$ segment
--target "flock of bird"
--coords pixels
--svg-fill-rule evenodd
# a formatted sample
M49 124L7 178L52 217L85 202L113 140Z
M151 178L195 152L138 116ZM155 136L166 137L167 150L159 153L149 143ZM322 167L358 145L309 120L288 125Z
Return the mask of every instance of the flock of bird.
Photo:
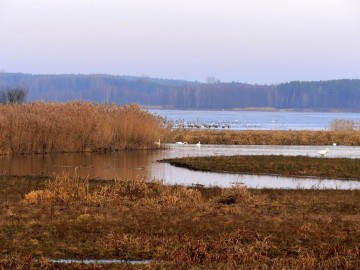
M327 148L318 152L321 156L323 156L329 152L329 149ZM175 144L180 145L189 144L186 142L177 141L176 143L175 141ZM161 143L160 139L159 138L158 142L155 142L156 145L160 147ZM196 143L196 146L199 147L201 146L201 142L199 141L200 142ZM333 146L335 146L338 144L334 143L333 142Z

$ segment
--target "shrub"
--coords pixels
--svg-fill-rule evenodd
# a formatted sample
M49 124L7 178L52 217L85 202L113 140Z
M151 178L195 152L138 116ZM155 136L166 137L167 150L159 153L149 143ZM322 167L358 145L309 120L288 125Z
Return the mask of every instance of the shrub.
M352 120L347 120L338 119L331 121L329 125L329 129L333 131L350 131L359 130L360 123Z
M25 102L25 98L27 94L27 90L25 88L19 87L15 87L17 88L10 88L6 91L0 91L0 103L3 104L8 104L6 103L13 104L19 104Z
M29 193L25 195L24 200L26 202L33 203L33 204L46 201L53 201L55 198L54 193L48 190L35 190L37 191L32 191Z

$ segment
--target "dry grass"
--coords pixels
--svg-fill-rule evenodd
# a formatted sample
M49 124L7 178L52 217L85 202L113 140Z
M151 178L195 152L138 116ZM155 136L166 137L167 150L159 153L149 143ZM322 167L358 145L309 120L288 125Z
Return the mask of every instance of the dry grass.
M201 205L202 200L200 192L181 186L175 186L170 188L162 184L162 182L156 180L146 181L140 177L133 179L116 179L110 184L99 184L94 187L90 188L88 178L83 178L76 176L72 177L68 174L58 175L53 179L46 182L45 189L32 191L24 195L24 202L33 204L45 202L69 206L69 204L79 203L84 205L93 206L103 206L116 204L128 207L142 207L147 206L156 209L164 208L169 209L175 208L180 209L190 207L195 207Z
M0 154L23 154L67 152L104 151L135 149L152 149L158 147L155 143L166 134L166 128L163 119L140 109L137 105L116 106L107 104L103 105L97 105L90 103L77 102L67 103L44 103L39 102L28 104L0 105Z
M80 196L73 196L67 201L56 199L52 196L44 196L37 200L28 200L26 195L41 189L43 194L49 194L59 190L66 195L72 191L61 186L71 185L68 176L61 175L56 179L46 180L2 177L0 183L0 269L18 268L23 269L189 269L358 269L360 265L360 191L322 190L249 190L240 186L226 189L216 188L189 188L178 186L166 186L158 181L146 181L142 179L102 182L88 180L82 184L89 190ZM133 259L152 259L156 261L145 266L83 266L79 265L61 266L48 263L42 258Z
M332 121L331 121L329 125L329 129L333 131L359 131L360 129L360 122L358 121L348 120L340 119L336 119Z
M176 129L171 132L167 138L167 142L174 142L179 141L191 143L196 143L200 140L202 144L222 144L245 145L331 145L335 143L339 145L360 145L360 131L356 130L340 130L318 131L298 131L290 130L286 131L276 130L269 130L265 131L259 130L252 130L236 131L224 130L220 131L216 130L204 130L204 131L180 129Z

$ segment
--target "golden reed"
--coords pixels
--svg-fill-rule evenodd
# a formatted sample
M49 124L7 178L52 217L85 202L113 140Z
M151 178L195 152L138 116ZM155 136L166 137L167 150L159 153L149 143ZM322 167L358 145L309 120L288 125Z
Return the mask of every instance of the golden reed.
M107 104L94 104L87 102L51 103L36 102L36 103L12 105L0 105L0 154L25 154L67 152L81 152L110 151L136 149L152 149L160 146L155 144L166 132L164 120L140 109L137 105L120 106Z
M343 145L356 146L360 145L360 131L356 130L324 130L320 131L310 130L242 130L238 131L226 130L197 130L180 129L172 131L168 139L169 142L182 141L192 144L201 141L202 144L223 144L246 145L332 145L335 143L338 145Z

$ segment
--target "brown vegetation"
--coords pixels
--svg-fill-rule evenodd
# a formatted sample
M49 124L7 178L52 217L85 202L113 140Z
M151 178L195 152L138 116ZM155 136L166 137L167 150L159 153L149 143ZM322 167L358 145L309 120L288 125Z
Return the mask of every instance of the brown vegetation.
M360 131L352 130L344 130L314 131L303 130L299 131L291 130L286 131L278 130L244 130L240 131L220 130L201 130L177 129L172 131L167 140L168 142L184 141L191 143L196 143L200 140L202 144L222 144L245 145L331 145L335 143L339 145L349 145L356 146L360 145Z
M97 105L91 103L73 102L71 103L41 103L0 105L0 154L24 154L66 152L105 151L136 149L151 149L157 147L156 143L166 132L163 119L140 109L137 105L118 106L109 104Z
M331 121L329 125L329 129L335 131L360 131L360 123L358 120L357 122L352 120L337 119L332 121Z
M113 269L134 269L138 268L159 269L358 269L360 265L360 191L322 190L249 190L240 186L225 189L217 188L189 188L178 186L166 186L157 181L146 182L141 179L103 182L74 178L75 185L71 184L67 175L60 175L56 179L46 180L34 178L1 177L0 183L0 269L25 266L29 270L31 265L40 269ZM155 260L146 266L117 265L113 266L59 266L47 262L45 258L128 259L150 259ZM32 192L40 190L47 195L34 198Z
M224 172L250 174L264 174L288 176L303 177L326 177L336 179L360 179L360 159L334 158L320 158L300 156L267 155L255 156L245 156L218 156L196 157L187 157L161 160L179 167L185 167L194 170L217 172Z

